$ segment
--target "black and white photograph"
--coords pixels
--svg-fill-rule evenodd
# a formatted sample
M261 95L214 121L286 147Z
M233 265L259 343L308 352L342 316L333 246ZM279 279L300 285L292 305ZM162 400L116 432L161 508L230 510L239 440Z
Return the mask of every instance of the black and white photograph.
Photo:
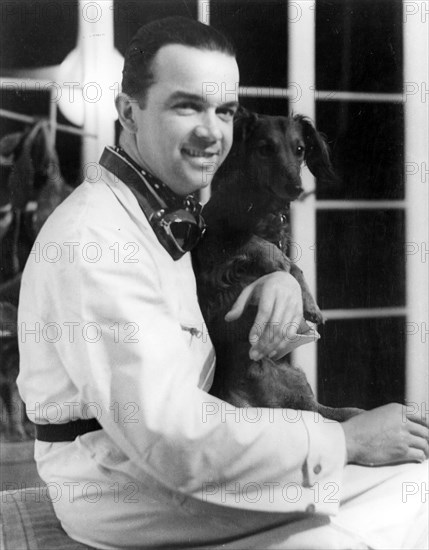
M429 550L429 0L0 0L0 545L3 550L397 550Z

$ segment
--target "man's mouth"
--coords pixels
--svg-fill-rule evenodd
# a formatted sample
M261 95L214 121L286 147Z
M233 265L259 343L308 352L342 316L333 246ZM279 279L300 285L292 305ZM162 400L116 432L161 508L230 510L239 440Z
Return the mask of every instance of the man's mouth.
M182 152L189 156L196 158L211 158L220 154L216 151L211 151L201 150L193 148L189 148L185 147L183 149L182 147Z

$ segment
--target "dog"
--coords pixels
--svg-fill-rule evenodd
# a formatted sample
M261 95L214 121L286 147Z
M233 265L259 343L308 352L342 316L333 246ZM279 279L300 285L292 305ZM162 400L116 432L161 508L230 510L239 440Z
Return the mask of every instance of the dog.
M207 226L206 232L192 255L194 270L196 274L198 298L205 321L216 351L217 364L214 382L210 393L238 407L252 406L288 408L315 411L332 420L343 421L362 411L355 408L330 408L317 402L303 372L290 363L288 355L280 360L265 358L255 362L248 358L250 346L248 336L256 314L256 306L249 306L238 320L228 323L223 319L243 289L257 278L275 271L289 271L301 285L305 319L317 323L323 322L323 317L306 283L302 272L287 256L289 240L289 204L303 193L300 172L304 161L315 177L322 182L335 180L326 141L308 118L298 114L291 117L262 115L242 110L234 122L234 143L229 155L213 179L211 198L202 210ZM311 328L303 321L303 327Z

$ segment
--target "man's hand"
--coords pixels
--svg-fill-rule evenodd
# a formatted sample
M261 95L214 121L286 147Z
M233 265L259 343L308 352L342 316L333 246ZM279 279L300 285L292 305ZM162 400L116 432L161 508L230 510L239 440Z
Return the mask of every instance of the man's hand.
M410 413L405 406L395 403L391 403L360 414L342 423L346 438L347 462L371 466L393 464L404 462L421 462L429 456L429 449L428 445L429 431L427 422L416 413Z
M250 352L250 358L255 361L267 356L278 358L285 354L286 348L289 341L294 339L303 316L303 309L301 288L296 280L289 273L281 271L265 275L246 287L241 293L231 309L225 316L225 321L232 321L239 318L248 304L254 304L258 306L257 314L249 335L249 341L252 345Z

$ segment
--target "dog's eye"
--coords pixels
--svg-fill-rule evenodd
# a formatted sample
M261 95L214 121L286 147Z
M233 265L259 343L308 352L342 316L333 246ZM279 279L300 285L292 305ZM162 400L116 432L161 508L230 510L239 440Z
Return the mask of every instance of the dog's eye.
M304 155L305 149L306 148L302 146L298 146L296 150L296 152L297 156L301 156Z
M276 152L276 148L274 144L271 142L261 141L263 142L258 143L257 149L260 156L265 157L271 156Z

